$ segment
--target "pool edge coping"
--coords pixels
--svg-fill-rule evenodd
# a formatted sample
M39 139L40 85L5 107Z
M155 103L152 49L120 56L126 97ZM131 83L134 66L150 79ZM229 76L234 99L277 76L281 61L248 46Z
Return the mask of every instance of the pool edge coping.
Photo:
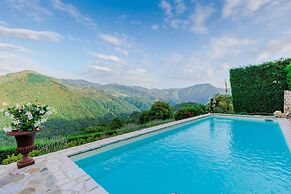
M287 146L289 150L290 153L291 151L291 126L290 121L286 118L277 118L282 134L286 144L287 144Z

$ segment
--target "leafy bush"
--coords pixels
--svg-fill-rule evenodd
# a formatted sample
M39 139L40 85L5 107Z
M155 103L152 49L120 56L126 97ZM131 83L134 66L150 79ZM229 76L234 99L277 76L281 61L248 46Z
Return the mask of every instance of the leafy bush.
M288 89L286 67L291 63L291 58L287 59L281 59L277 61L268 62L258 65L254 66L250 66L232 69L230 71L230 79L232 91L233 101L234 108L235 112L241 112L254 113L259 112L272 113L277 110L283 111L284 90Z
M123 125L123 123L121 119L117 118L116 118L112 120L110 125L111 127L111 129L118 129L122 127Z
M233 108L232 97L230 95L224 94L217 94L211 98L210 99L207 105L208 109L210 112L223 113L233 113Z
M206 108L206 106L204 105L196 104L194 105L187 105L180 108L175 114L175 120L179 120L192 117L195 116L196 116L207 113Z
M84 133L89 133L102 132L108 130L105 126L97 125L95 126L91 126L86 128L82 130Z
M139 121L142 124L146 123L153 120L164 120L168 119L173 118L173 110L169 103L164 102L160 101L158 101L154 103L149 111L144 111L141 115Z
M288 65L287 65L286 69L287 73L287 77L288 89L291 90L291 63Z
M150 121L151 120L160 120L158 119L164 120L168 119L173 118L173 110L169 103L164 102L160 101L156 101L152 106L149 112Z
M16 155L12 154L13 155L8 155L7 158L5 158L2 162L3 165L6 165L11 163L16 162L22 159L22 155L20 154Z
M140 114L139 123L142 124L146 123L150 121L149 111L143 111L141 115Z
M23 156L20 154L17 155L13 154L11 155L7 155L7 156L3 161L2 159L2 164L5 165L15 162L16 162L22 159ZM33 157L38 156L42 154L41 151L37 150L34 150L28 154L30 155L28 156Z

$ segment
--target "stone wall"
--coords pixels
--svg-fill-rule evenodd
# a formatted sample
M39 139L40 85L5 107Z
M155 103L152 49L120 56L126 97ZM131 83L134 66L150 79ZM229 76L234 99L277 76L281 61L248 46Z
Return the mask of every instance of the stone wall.
M284 113L286 114L287 112L291 113L291 90L285 90L284 93Z

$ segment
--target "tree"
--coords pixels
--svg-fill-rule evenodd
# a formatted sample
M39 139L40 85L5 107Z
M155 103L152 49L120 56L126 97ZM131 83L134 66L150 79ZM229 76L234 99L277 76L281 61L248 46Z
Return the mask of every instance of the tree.
M202 115L200 114L205 114L207 112L206 107L205 105L198 104L194 104L192 105L187 105L180 108L175 114L175 120L179 120L192 117L195 116Z
M209 111L212 112L226 113L230 113L234 111L233 110L232 96L225 94L216 94L216 95L212 97L209 101L207 105Z
M160 101L156 101L152 106L149 112L150 121L151 120L157 120L159 119L164 120L168 119L173 118L173 110L169 103L164 102Z
M150 110L146 111L144 111L141 115L139 119L139 122L142 124L146 123L152 120L164 120L168 119L173 118L173 112L172 108L169 103L164 102L160 101L156 101L151 107Z
M117 118L116 118L112 120L111 123L111 129L114 129L112 130L117 129L118 129L122 127L123 125L123 123L121 119Z

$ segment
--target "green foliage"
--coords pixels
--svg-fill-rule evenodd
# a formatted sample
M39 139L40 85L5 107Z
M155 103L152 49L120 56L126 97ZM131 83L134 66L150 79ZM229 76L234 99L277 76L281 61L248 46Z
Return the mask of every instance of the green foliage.
M175 112L179 110L181 108L189 105L189 106L198 104L194 102L186 102L184 103L180 103L173 106L173 111Z
M93 126L91 126L84 129L82 131L87 134L88 133L102 132L108 130L105 126L97 125Z
M207 113L206 107L205 105L197 104L193 104L189 105L185 105L183 106L177 111L176 112L174 116L175 116L175 120L179 120L196 116Z
M6 165L11 163L20 161L21 160L23 156L20 154L17 155L13 154L11 155L7 155L7 156L2 162L3 165ZM34 150L28 154L30 155L28 156L33 157L38 156L42 154L41 151L37 150Z
M288 89L287 78L286 73L286 67L290 64L291 60L290 58L288 59L281 59L277 61L267 62L259 65L236 68L230 70L230 79L232 91L234 109L236 112L259 113L272 113L277 110L283 111L284 90Z
M111 127L111 129L118 129L122 127L123 125L123 123L121 119L117 118L116 118L112 120L110 125Z
M43 154L42 151L38 150L34 150L30 152L29 155L30 157L34 157L39 156Z
M11 117L12 120L11 125L12 128L4 128L5 133L6 132L17 131L28 131L39 130L42 126L42 125L46 120L47 119L42 119L45 115L50 114L53 112L51 108L49 106L45 105L37 105L29 103L25 105L16 105L15 107L11 107L6 110L3 114L6 116Z
M207 107L210 112L223 113L232 113L234 112L233 107L232 96L225 94L216 94L216 95L212 97L209 101L207 105Z
M164 120L168 119L173 118L173 110L169 103L164 102L160 101L156 101L152 106L149 112L150 121L151 120Z
M20 154L16 155L12 154L13 155L8 155L7 158L5 158L2 162L3 165L6 165L11 163L16 162L22 159L22 155Z
M146 123L150 121L150 119L149 112L151 111L143 111L141 115L140 114L139 123L142 124Z
M153 120L164 120L168 119L173 118L173 110L169 103L164 102L160 101L156 101L152 106L149 111L143 111L141 115L140 114L139 123L142 124L143 124Z
M288 89L291 90L291 63L288 65L287 65L286 69L287 73L287 77Z

